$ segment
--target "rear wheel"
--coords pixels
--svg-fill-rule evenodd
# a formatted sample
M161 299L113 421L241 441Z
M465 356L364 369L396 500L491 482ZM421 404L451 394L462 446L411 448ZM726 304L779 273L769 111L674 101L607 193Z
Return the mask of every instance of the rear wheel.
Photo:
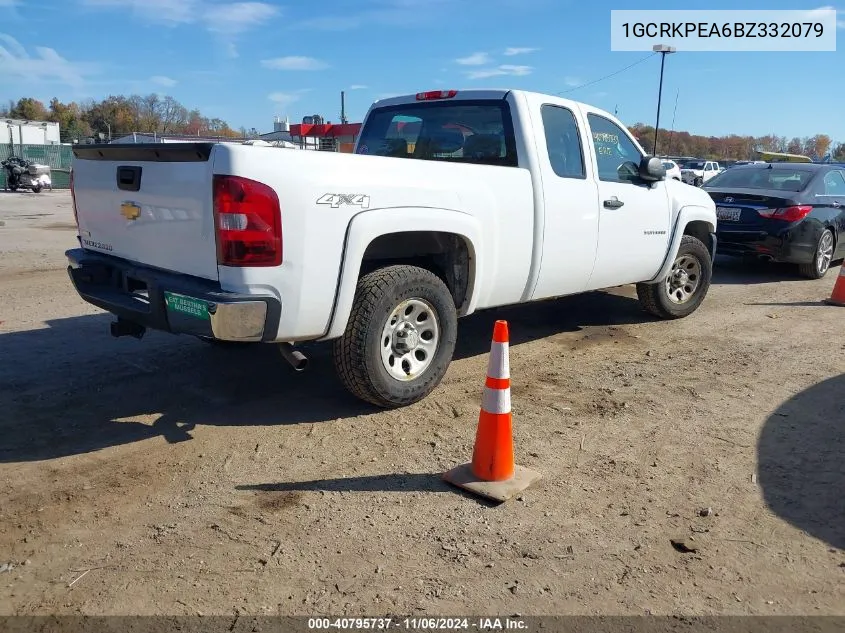
M33 193L40 193L42 190L42 186L40 185L35 185L37 186L33 186L32 189Z
M712 279L712 261L708 250L701 241L691 235L684 235L668 276L661 282L650 284L643 283L637 284L637 295L645 310L662 319L672 319L686 317L697 309L707 294Z
M457 334L457 314L452 296L444 282L429 270L409 265L396 265L383 268L362 276L358 283L351 314L344 335L334 342L333 354L336 370L345 388L358 398L384 408L394 408L412 404L426 397L437 387L447 370L453 355Z
M819 239L812 262L799 265L799 271L802 275L811 279L820 279L825 276L830 267L834 250L834 238L831 229L825 229Z

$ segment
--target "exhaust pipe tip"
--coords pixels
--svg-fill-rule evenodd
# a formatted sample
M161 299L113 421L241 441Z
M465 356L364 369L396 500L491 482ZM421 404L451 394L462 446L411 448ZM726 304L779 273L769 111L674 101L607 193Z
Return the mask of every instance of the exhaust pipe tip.
M145 327L133 322L118 318L118 320L110 324L110 332L113 337L117 338L125 336L131 336L139 340L143 337L146 331Z
M309 362L308 358L301 352L295 349L288 343L283 343L278 347L283 357L291 366L295 371L300 372L306 369Z

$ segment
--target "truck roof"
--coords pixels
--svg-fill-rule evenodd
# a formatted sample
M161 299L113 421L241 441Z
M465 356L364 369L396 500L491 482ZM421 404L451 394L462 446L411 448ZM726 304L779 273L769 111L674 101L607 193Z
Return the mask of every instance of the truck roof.
M442 92L443 93L456 93L448 100L475 100L504 99L508 94L525 95L531 99L550 100L563 104L567 103L581 103L558 96L531 91L510 89L448 89L444 90L433 90L396 96L374 101L371 107L386 107L417 102L417 94Z

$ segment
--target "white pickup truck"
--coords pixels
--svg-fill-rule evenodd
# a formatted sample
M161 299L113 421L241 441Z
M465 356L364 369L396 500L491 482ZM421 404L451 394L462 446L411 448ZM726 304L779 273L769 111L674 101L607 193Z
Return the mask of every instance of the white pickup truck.
M699 187L720 173L722 169L717 161L690 160L683 163L681 167L681 180L685 183Z
M307 362L295 342L332 340L336 368L343 385L359 398L382 407L404 406L424 398L439 384L452 359L460 317L484 309L634 283L643 308L664 319L683 317L697 309L708 291L716 242L716 209L708 193L666 178L660 159L648 156L614 116L584 104L536 93L504 90L429 91L378 101L369 107L354 154L206 143L75 146L72 185L80 248L67 251L70 278L81 298L117 316L111 334L141 337L148 328L218 341L278 343L286 359L299 370Z

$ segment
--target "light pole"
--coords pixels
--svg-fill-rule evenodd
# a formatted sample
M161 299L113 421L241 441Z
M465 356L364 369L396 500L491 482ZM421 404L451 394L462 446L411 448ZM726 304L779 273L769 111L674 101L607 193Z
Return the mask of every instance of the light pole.
M653 152L653 156L657 154L657 144L660 116L660 110L662 95L662 89L664 69L665 59L666 54L670 54L676 52L676 48L664 45L653 45L653 51L661 53L661 66L657 110L657 119L655 127Z

